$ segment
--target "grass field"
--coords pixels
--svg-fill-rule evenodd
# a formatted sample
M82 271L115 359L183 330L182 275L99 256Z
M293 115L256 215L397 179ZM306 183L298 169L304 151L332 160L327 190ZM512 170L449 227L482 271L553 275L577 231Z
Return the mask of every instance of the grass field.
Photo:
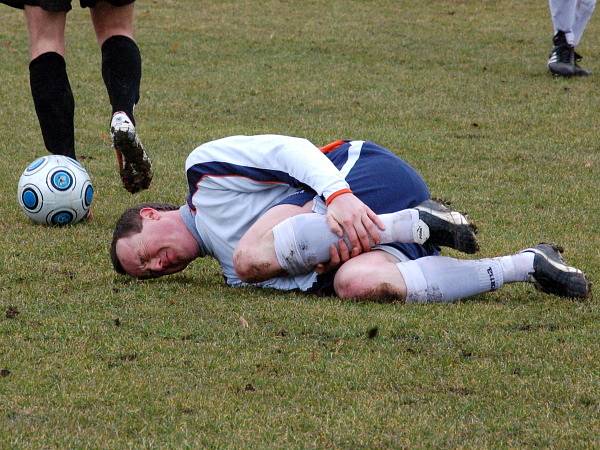
M17 178L28 163L45 152L29 92L27 40L21 12L0 5L0 156L0 448L435 448L600 447L600 303L566 301L538 293L529 286L507 286L503 291L450 305L373 304L266 291L225 288L216 263L201 260L180 275L142 283L114 275L107 255L113 224L124 208L147 199L181 203L187 191L182 167L187 154L199 143L231 134L279 133L306 137L321 145L338 138L370 139L391 148L421 171L436 196L449 199L478 222L483 257L509 253L543 240L562 243L569 261L585 270L597 285L600 280L600 144L598 138L600 94L600 16L593 17L579 49L593 77L561 81L548 75L545 65L552 33L547 3L538 1L208 1L140 0L137 4L137 35L144 61L142 99L136 111L139 132L155 161L155 179L150 190L132 197L121 188L108 136L109 106L99 69L100 59L87 12L77 7L68 15L68 70L76 101L77 154L91 174L96 191L93 222L60 230L31 225L16 205Z

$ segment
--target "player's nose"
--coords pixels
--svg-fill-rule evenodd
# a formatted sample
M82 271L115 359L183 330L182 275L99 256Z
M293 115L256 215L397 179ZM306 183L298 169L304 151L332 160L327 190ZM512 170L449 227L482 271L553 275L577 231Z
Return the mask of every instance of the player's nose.
M151 259L149 266L150 266L149 269L153 271L157 271L162 269L163 267L161 259L158 257L154 258Z

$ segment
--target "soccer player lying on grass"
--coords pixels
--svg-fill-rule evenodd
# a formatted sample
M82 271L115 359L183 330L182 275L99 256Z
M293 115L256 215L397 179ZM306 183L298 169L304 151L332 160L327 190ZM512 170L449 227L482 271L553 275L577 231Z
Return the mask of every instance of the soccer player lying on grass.
M180 271L197 257L212 256L219 261L227 284L233 286L252 286L303 291L349 298L394 299L409 302L448 302L500 288L504 283L533 282L539 290L561 296L584 298L590 296L590 285L582 271L566 265L557 246L543 243L508 256L476 260L464 260L439 256L439 246L446 246L469 254L478 250L474 227L465 216L431 199L427 185L415 170L388 150L368 141L337 141L319 150L307 140L277 135L228 137L201 145L189 155L185 166L190 195L182 207L165 204L143 204L125 211L117 223L111 246L111 257L115 271L141 278L162 276Z

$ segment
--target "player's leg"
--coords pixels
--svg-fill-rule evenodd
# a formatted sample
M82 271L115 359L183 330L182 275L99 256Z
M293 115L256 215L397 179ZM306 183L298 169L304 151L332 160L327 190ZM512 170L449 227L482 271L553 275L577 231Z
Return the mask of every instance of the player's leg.
M567 43L573 46L575 42L573 31L573 26L575 21L577 4L577 0L549 0L549 7L551 15L551 19L553 24L554 34L558 33L560 31L564 32Z
M373 210L387 227L380 234L382 243L402 243L403 249L412 259L437 253L437 246L446 246L468 253L475 253L478 249L474 227L465 216L429 199L430 195L426 183L414 168L388 150L372 142L352 141L342 143L326 154L346 178L355 195ZM311 270L316 263L326 261L329 256L329 245L337 243L339 238L329 230L326 222L318 215L299 215L278 224L273 230L275 247L280 264L289 275L303 274ZM315 210L324 214L327 208L316 197ZM296 196L291 196L289 201L296 201Z
M101 46L110 38L114 36L122 36L134 40L134 0L124 1L89 1L90 5L90 12L92 21L96 35L98 45Z
M342 265L335 276L334 285L337 294L343 298L371 298L382 299L391 298L408 302L424 303L431 302L449 302L498 289L506 283L519 282L533 282L538 289L551 294L565 297L586 298L590 296L591 285L581 271L567 265L562 258L558 247L548 244L541 244L533 248L526 249L514 255L478 260L462 260L439 256L430 256L414 260L402 261L391 255L382 255L383 251L376 251L353 258Z
M473 227L462 214L448 209L442 210L432 206L443 206L430 200L420 206L391 213L378 215L386 228L380 232L380 243L385 244L394 243L422 245L428 243L447 246L468 253L474 253L478 248ZM324 215L312 213L296 215L282 221L272 228L273 246L280 265L288 275L304 274L312 270L316 264L329 260L329 249L331 245L337 245L340 239L330 228ZM348 238L344 236L346 247L351 248Z
M574 47L577 47L581 40L582 36L589 21L593 13L595 8L596 0L578 0L577 5L574 24L573 23L574 44L573 42Z
M425 183L415 170L388 150L369 142L356 141L346 143L332 153L328 155L345 176L356 195L376 212L387 227L381 234L382 243L395 242L406 243L404 250L413 258L437 253L434 245L444 245L469 253L476 252L478 248L474 228L463 215L429 200L429 192ZM284 274L291 275L305 274L313 270L316 264L328 261L330 245L338 243L339 237L330 230L325 217L326 207L317 197L313 207L322 214L302 214L310 211L308 202L313 198L314 192L291 196L282 202L305 207L304 211L298 211L291 217L278 217L277 222L267 221L267 227L263 226L264 217L259 219L239 243L234 256L234 264L239 277L244 281L257 282ZM421 245L427 241L432 244L426 248Z
M405 280L397 267L398 259L385 251L375 250L368 253L364 253L353 258L342 264L335 275L334 282L334 289L337 296L342 298L365 299L399 301L403 301L407 296Z
M248 282L258 282L279 276L287 275L278 260L272 229L282 222L297 215L309 213L311 209L312 201L302 206L293 204L284 204L273 207L257 220L241 238L233 254L233 261L236 272L241 280Z
M134 108L139 100L142 69L141 53L133 37L134 29L134 5L131 0L91 1L91 17L102 54L102 74L112 108L112 116L110 128L113 145L117 154L120 174L125 188L132 193L148 188L152 178L151 162L137 134L134 113Z
M311 212L312 201L303 207L287 204L275 206L257 221L244 235L236 247L233 258L235 268L240 279L249 282L263 281L276 276L305 274L313 270L316 265L329 260L331 244L338 246L340 239L331 229L324 215ZM419 220L419 211L412 209L393 214L379 215L386 224L386 229L382 234L383 242L401 241L406 242L415 242L415 238L421 236L422 242L429 236L427 225ZM423 229L428 234L422 235ZM346 237L346 245L350 247Z
M290 204L278 205L270 210L256 222L244 235L238 244L233 259L237 274L243 281L256 282L282 275L300 275L312 271L316 265L329 260L331 245L340 245L340 238L332 231L324 215L311 212L312 201L302 207ZM435 245L444 245L463 250L476 250L473 226L460 213L446 209L433 208L440 205L430 200L416 207L378 216L387 228L381 232L381 243L393 243L423 244L431 241ZM350 248L349 240L345 236L346 247Z
M30 75L30 85L35 108L46 148L50 153L64 155L75 158L74 139L74 100L66 69L65 57L65 34L66 13L70 8L69 2L64 2L63 11L47 11L38 6L25 6L24 11L29 37L30 59L29 69Z
M90 12L96 35L97 41L102 53L102 74L113 110L113 114L119 111L125 112L135 126L134 107L139 99L139 92L141 80L141 55L138 47L134 40L133 35L134 3L122 6L115 6L103 1L90 8Z
M426 182L415 169L389 150L373 142L367 141L350 141L336 147L327 153L328 157L344 175L354 194L380 216L384 214L390 214L409 209L414 209L430 198L430 193ZM437 253L438 249L433 245L422 245L416 242L402 244L403 249L412 259ZM476 244L469 249L462 247L461 251L476 251ZM465 219L464 226L468 228L468 223ZM459 244L460 239L453 242ZM420 213L419 219L424 220ZM473 230L468 232L473 236ZM434 233L430 233L432 238Z
M592 15L595 8L596 0L578 0L577 4L575 20L573 27L574 39L574 47L578 46L588 22ZM588 75L591 73L580 66L579 63L583 58L577 51L574 52L575 70L576 75Z

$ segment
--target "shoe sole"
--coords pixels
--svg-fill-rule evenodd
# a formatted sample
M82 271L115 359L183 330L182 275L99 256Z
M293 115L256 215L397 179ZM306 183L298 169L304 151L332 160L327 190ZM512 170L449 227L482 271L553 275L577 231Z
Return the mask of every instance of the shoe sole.
M425 222L429 227L430 235L428 242L440 246L449 247L464 253L473 254L479 252L479 245L476 238L477 227L468 220L463 214L449 209L445 210L440 208L446 208L445 205L432 201L427 201L416 207L419 212L419 218Z
M574 75L572 76L579 77L586 77L591 75L591 72L585 69L576 66L575 69Z
M113 146L117 152L121 153L125 159L125 164L120 167L120 174L124 185L127 190L132 193L136 193L149 187L152 179L152 165L142 145L136 137L135 133L128 129L112 129L113 142ZM116 157L120 160L119 156Z
M545 263L551 265L555 270L553 276L532 273L530 277L536 289L543 292L563 297L585 299L591 296L591 284L582 271L574 267L565 264L561 254L562 248L552 244L548 244L557 254L560 261L553 260L548 254L541 250L536 248L530 248L523 251L531 252L543 259ZM534 259L534 266L536 264Z
M575 69L572 65L564 63L549 63L548 66L549 71L555 76L569 77L576 76Z

